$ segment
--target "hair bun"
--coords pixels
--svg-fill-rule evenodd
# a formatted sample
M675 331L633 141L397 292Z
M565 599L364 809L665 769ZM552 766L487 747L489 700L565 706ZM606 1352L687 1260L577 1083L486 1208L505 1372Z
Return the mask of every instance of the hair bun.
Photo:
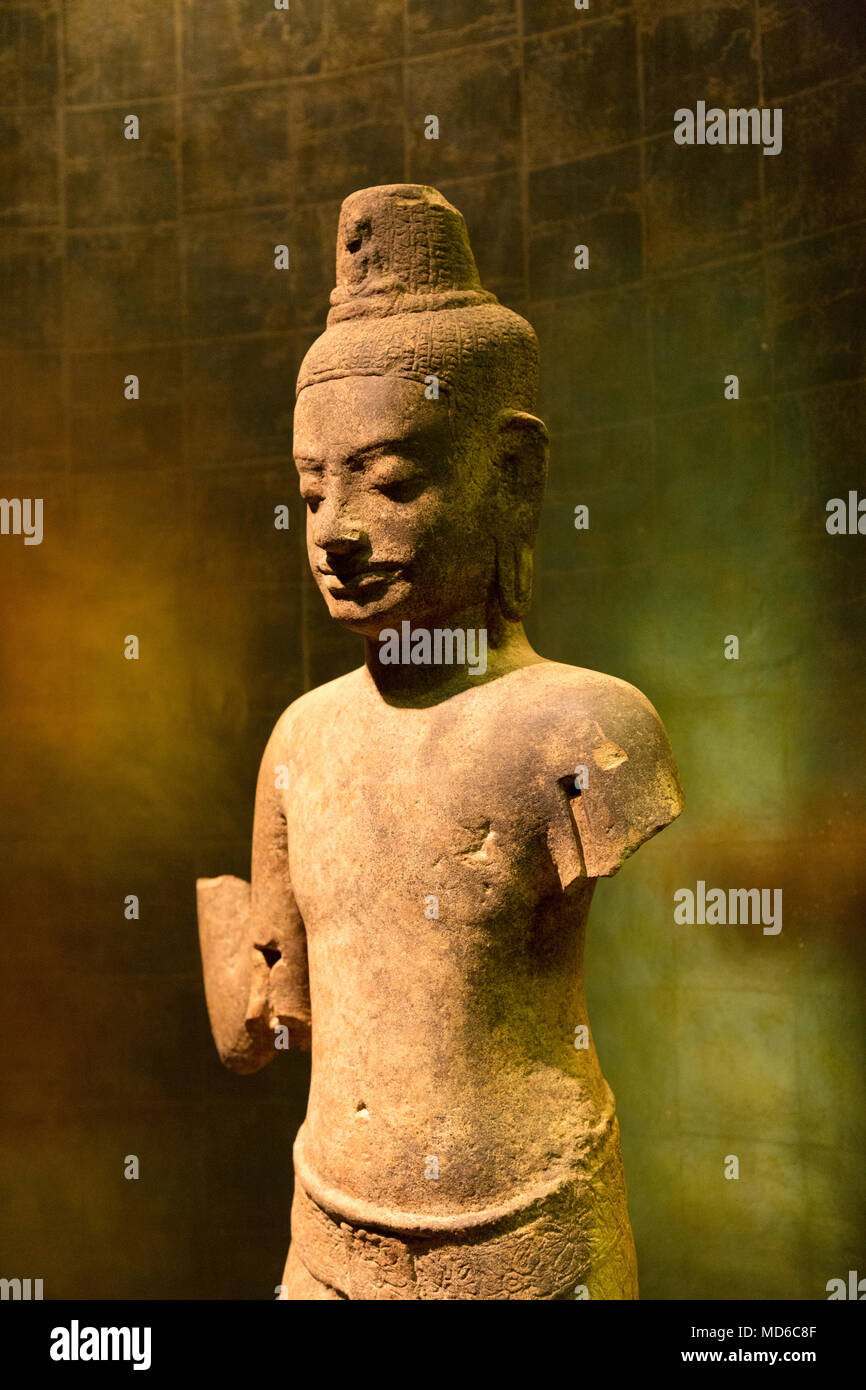
M483 290L462 214L432 187L414 184L395 184L367 188L353 193L343 202L337 231L336 286L330 297L329 325L358 317L386 317L396 313L431 311L496 304L496 296Z

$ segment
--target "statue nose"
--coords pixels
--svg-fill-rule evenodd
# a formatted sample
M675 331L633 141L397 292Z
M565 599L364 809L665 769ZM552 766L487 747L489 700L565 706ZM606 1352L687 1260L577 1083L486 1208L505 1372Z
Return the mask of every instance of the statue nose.
M316 544L330 555L345 555L353 553L364 545L365 539L360 528L346 525L334 525L322 531L316 538Z

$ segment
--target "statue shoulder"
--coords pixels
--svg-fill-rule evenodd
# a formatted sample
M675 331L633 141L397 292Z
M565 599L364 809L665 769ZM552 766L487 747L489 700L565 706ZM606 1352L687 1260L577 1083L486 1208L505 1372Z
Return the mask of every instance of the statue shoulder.
M551 662L545 675L547 734L545 740L548 769L566 793L582 850L588 877L612 875L642 843L674 820L683 808L684 796L667 732L655 708L640 690L620 678Z
M664 731L660 717L651 702L641 690L619 677L553 662L547 663L551 690L556 695L550 704L558 717L567 723L575 718L586 720L606 720L625 733L633 730L637 735L653 736L659 730Z
M363 667L336 678L301 695L290 704L279 717L271 735L271 742L287 751L328 731L341 711L347 707L351 708L357 698L357 689L364 674Z

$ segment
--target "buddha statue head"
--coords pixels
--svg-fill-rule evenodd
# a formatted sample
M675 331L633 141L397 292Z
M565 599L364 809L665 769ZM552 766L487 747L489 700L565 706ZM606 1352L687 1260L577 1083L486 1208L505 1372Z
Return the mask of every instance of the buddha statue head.
M311 568L333 618L370 638L406 619L416 626L455 625L472 615L495 634L521 622L531 599L533 550L547 468L547 430L534 414L539 346L531 326L482 289L462 215L433 188L417 185L389 185L358 191L343 202L338 231L336 277L326 329L309 350L298 373L294 451L307 511L307 541Z

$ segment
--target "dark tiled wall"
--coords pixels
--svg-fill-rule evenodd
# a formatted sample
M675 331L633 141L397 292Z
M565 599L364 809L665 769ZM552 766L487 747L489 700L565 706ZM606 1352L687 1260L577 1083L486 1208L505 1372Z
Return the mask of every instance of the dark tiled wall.
M44 1277L47 1296L270 1297L287 1243L291 1137L304 1109L305 1061L293 1057L244 1082L220 1073L210 1046L198 970L191 882L198 873L246 872L252 788L264 737L285 703L357 661L356 641L331 628L305 570L301 515L288 465L295 371L326 315L339 201L357 186L404 180L433 182L465 213L484 281L537 326L544 356L541 410L554 436L531 634L547 656L621 674L649 692L669 727L690 799L687 816L596 895L588 965L590 1002L601 1056L618 1098L645 1297L814 1297L861 1258L863 783L857 688L863 677L863 538L826 536L825 501L863 483L863 96L866 24L856 0L592 0L587 14L562 0L293 0L288 15L259 0L0 0L0 345L5 495L44 497L46 538L39 548L2 537L5 586L4 916L6 931L3 1163L5 1276ZM783 886L786 926L778 938L747 928L673 928L672 892L701 878L723 886ZM672 111L696 103L782 106L784 153L674 145ZM288 535L270 525L278 502L293 509ZM591 270L573 270L574 244L590 245ZM274 245L290 245L292 270L273 269ZM727 633L741 637L740 662L721 658ZM141 1180L122 1180L127 1153L141 1156ZM141 638L140 662L121 659L128 633ZM740 1156L740 1181L721 1178L726 1154ZM576 504L590 505L590 531L573 530ZM723 400L722 381L738 373L741 400ZM140 376L141 400L123 399L127 374ZM141 896L139 921L122 915L128 893ZM423 138L429 113L440 116L440 140ZM138 115L140 139L122 138L127 115Z

